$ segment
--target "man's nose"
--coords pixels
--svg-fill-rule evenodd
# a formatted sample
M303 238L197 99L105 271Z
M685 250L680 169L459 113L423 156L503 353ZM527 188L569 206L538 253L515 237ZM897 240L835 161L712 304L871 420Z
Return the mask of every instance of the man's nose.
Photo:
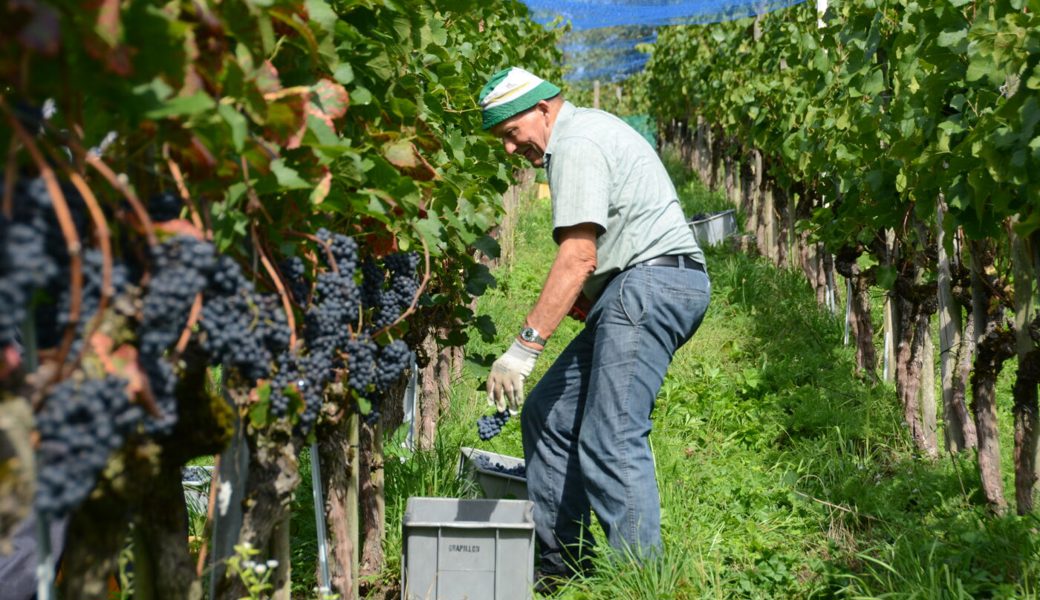
M506 140L502 143L504 143L504 147L507 153L511 155L516 152L517 148L517 144L511 141Z

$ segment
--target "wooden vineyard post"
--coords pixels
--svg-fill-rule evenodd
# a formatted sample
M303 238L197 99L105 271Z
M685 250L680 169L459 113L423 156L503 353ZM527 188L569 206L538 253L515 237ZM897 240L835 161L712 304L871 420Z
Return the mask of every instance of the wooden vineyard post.
M896 308L892 290L887 290L883 309L884 321L884 335L882 380L890 383L895 380L895 370L896 366L895 353L895 326L897 321ZM885 237L885 246L888 257L887 262L890 266L895 264L895 247L896 243L894 230L886 230Z
M958 376L958 358L968 344L963 331L961 308L953 296L951 256L947 254L944 243L945 231L942 225L944 218L944 203L941 197L937 203L937 231L936 244L938 260L937 292L938 302L941 393L942 398L945 448L947 452L956 453L975 446L974 424L964 403L964 379ZM957 258L956 236L953 258Z
M839 294L837 288L833 255L827 253L823 245L821 243L820 250L823 257L823 267L825 271L826 291L826 306L832 315L838 315Z
M325 496L323 488L323 478L321 464L321 453L316 440L311 443L311 473L312 495L314 506L317 540L317 580L321 591L331 592L332 587L331 578L331 572L329 566L329 549L325 510Z
M594 80L593 87L593 108L598 109L600 108L600 81L598 80Z
M926 448L937 457L938 453L937 422L937 406L935 388L934 342L931 333L931 327L925 327L918 332L923 336L922 344L920 402L922 416L923 434L925 440Z

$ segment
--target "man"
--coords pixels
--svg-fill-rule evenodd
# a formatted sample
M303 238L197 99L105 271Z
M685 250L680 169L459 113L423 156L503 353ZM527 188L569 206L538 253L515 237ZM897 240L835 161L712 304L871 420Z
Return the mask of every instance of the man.
M541 573L545 576L569 576L582 547L589 544L590 511L595 513L612 547L644 559L655 554L661 547L659 496L648 438L654 402L673 354L695 333L707 308L711 292L703 254L687 224L675 190L656 152L640 134L616 117L601 111L576 107L563 99L559 88L520 68L509 68L494 74L480 94L484 128L501 139L507 152L524 156L534 167L546 167L552 199L553 235L559 249L538 299L509 350L494 363L486 385L491 403L516 410L523 401L523 385L548 339L565 316L587 310L586 326L561 354L531 392L521 414L528 494L534 504Z

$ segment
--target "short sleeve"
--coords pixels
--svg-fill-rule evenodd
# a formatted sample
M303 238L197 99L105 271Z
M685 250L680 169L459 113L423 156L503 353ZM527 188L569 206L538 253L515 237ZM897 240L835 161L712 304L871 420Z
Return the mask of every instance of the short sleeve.
M590 139L582 137L572 137L560 141L550 158L547 174L552 197L554 237L559 229L585 223L597 224L600 235L606 231L608 219L611 172L607 157L599 145Z

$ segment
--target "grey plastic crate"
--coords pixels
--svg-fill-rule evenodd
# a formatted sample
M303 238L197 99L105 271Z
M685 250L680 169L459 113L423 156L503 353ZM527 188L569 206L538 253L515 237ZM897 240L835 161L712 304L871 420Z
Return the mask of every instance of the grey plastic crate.
M402 600L531 600L533 587L534 539L533 504L525 500L469 500L413 497L408 499L403 522Z
M498 464L508 469L525 465L524 459L468 447L461 447L458 468L458 477L467 477L474 480L486 498L515 499L524 500L528 499L525 477L500 472L485 466Z
M735 209L728 210L712 213L701 219L690 221L689 225L695 236L699 245L704 246L711 246L721 243L736 232L736 226Z

